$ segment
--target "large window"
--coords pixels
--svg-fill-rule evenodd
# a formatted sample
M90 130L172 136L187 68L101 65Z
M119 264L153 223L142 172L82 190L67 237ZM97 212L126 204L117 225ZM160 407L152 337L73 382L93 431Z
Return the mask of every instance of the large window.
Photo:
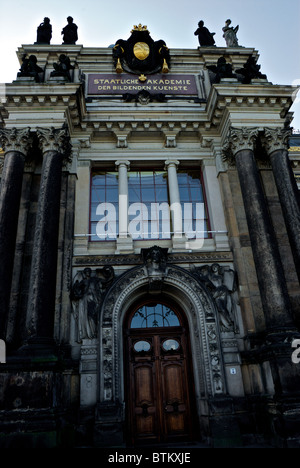
M167 172L152 170L145 171L137 170L132 170L127 173L128 179L128 231L134 240L161 239L170 239L172 235L171 210L169 195L172 188L168 184ZM92 171L91 189L90 240L97 241L116 240L119 232L119 205L118 182L118 172ZM177 175L182 215L182 230L188 239L203 238L209 237L208 221L202 184L199 170L180 170Z

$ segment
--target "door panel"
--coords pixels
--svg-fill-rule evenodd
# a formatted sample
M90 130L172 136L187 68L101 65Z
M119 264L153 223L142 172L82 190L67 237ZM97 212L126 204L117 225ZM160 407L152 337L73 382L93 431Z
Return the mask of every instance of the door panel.
M192 431L190 402L188 382L192 380L189 370L185 336L185 331L178 327L169 328L167 336L165 329L154 329L142 331L132 330L127 330L127 347L125 359L127 369L127 403L128 427L131 443L136 444L143 442L161 442L181 438L190 438Z
M154 386L153 365L149 364L138 363L134 368L134 389L135 393L134 412L134 418L136 425L136 431L137 437L154 437L156 430L156 408L154 394Z

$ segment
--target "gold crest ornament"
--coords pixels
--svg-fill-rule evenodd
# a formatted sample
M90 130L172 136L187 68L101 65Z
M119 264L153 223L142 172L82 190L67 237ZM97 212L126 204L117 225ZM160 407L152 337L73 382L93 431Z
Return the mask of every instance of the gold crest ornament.
M150 50L149 45L143 42L137 42L134 46L133 50L135 57L139 59L140 60L144 60L149 56Z
M131 33L133 33L135 31L143 32L144 31L148 31L150 35L150 30L149 32L146 25L142 26L141 22L138 26L136 25L134 25L133 30L132 28Z

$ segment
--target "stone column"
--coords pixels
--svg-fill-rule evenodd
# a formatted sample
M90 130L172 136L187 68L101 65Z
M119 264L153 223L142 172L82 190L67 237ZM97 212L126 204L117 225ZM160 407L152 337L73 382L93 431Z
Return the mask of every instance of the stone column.
M117 252L124 252L132 251L133 247L132 239L128 233L128 208L129 204L128 189L128 175L127 173L130 167L130 162L125 160L118 160L115 164L118 171L119 181L119 231L117 239Z
M36 347L40 352L54 348L53 336L56 289L57 261L58 238L62 165L63 161L70 149L67 129L37 129L37 134L43 153L43 161L34 241L32 259L29 291L26 320L27 343L31 353Z
M290 162L287 149L290 132L291 131L279 128L267 128L264 133L263 140L264 147L269 155L277 188L288 235L299 281L300 281L300 205L299 192Z
M256 139L258 135L258 129L238 128L232 128L230 133L229 144L231 150L235 158L243 199L255 265L265 318L267 333L275 333L280 330L287 330L293 326L292 312L277 242L265 199L264 194L254 156L254 147Z
M176 160L169 160L165 162L165 167L168 173L168 185L170 201L171 217L172 222L173 240L173 248L180 248L186 239L183 235L182 216L182 209L180 201L180 197L178 181L177 174L177 168L180 162Z
M30 129L14 129L0 129L0 137L2 146L5 151L4 164L2 172L0 200L0 338L6 339L6 330L9 307L10 296L16 240L23 175L25 160L31 142Z

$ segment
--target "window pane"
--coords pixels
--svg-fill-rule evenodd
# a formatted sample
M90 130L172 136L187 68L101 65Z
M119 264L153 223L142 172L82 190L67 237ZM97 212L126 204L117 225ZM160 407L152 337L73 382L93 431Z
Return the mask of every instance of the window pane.
M99 172L101 171L92 173L91 200L90 225L90 240L95 241L115 240L117 238L118 224L118 174L113 172Z
M180 326L180 323L176 313L168 307L160 303L145 305L139 308L134 315L131 322L130 328L146 328L161 327Z

